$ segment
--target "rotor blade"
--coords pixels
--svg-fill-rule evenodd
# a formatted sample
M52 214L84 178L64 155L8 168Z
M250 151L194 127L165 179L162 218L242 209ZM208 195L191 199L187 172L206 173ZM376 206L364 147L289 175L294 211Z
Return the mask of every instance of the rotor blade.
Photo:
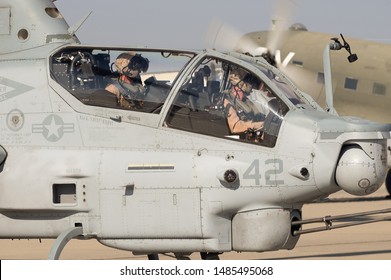
M231 51L238 48L238 42L240 41L240 50L243 52L252 52L259 47L256 43L251 40L240 40L242 36L242 33L237 30L233 27L219 20L215 19L209 26L206 36L206 44L208 48L218 49L224 51Z
M272 20L272 31L269 36L266 48L273 54L275 54L275 51L281 46L283 39L284 32L288 29L288 25L290 24L294 14L296 6L296 3L292 0L276 0L275 3L273 15Z
M206 45L210 48L222 50L224 51L233 49L234 45L237 41L240 36L238 32L231 27L230 27L225 23L215 18L210 24L206 36Z
M243 36L236 46L235 49L242 53L248 53L252 55L253 56L260 56L268 51L267 50L267 49L268 48L257 45L254 41L249 38L245 38Z

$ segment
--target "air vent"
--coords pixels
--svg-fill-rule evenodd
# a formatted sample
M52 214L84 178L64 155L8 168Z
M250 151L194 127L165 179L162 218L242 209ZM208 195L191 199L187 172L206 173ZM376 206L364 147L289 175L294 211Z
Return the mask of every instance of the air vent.
M76 204L77 200L76 199L76 184L53 184L53 203L56 204Z

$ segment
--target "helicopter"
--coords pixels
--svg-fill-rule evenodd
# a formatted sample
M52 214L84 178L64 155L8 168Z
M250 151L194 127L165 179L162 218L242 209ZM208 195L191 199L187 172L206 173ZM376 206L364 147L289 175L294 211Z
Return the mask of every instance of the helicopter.
M313 221L302 220L302 206L307 202L326 197L340 190L359 196L371 194L380 187L391 164L387 149L391 126L353 117L340 117L334 110L331 90L327 91L327 111L319 106L310 95L302 91L281 71L269 64L265 59L234 52L220 52L216 50L190 50L83 45L75 34L79 26L69 27L52 0L0 0L0 159L0 239L56 239L47 258L57 260L70 238L95 239L103 245L145 255L156 260L161 253L173 253L177 259L186 259L192 252L199 252L202 259L219 259L219 254L230 251L257 252L294 249L301 234L308 233L301 227ZM337 41L325 43L328 51L346 48L346 44ZM332 216L327 218L325 231L331 229ZM329 79L326 86L332 89Z

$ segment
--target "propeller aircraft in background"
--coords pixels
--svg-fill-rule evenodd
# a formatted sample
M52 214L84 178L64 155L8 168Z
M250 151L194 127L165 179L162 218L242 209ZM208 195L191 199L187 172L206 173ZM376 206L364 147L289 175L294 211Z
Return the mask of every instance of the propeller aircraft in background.
M384 181L391 157L387 151L387 142L390 137L391 126L354 117L342 117L325 111L306 93L297 88L288 76L263 59L233 52L224 53L213 50L200 51L82 45L75 34L77 27L69 27L52 0L0 0L0 189L0 239L56 239L48 258L58 259L63 248L71 238L94 239L107 246L147 255L153 260L160 253L173 253L178 259L185 258L192 252L200 252L203 259L217 259L220 253L232 251L259 252L294 248L303 230L302 208L304 204L342 190L354 195L363 196L375 192ZM344 47L327 39L322 44L336 48ZM324 230L332 229L329 216ZM333 109L332 96L327 96L329 107Z
M351 114L381 122L389 122L391 118L391 112L388 105L391 101L391 84L390 80L391 66L390 45L358 39L349 38L348 42L352 45L359 58L355 63L350 64L343 53L333 53L332 58L333 87L335 107L340 114L344 115ZM282 70L304 91L309 92L316 101L323 105L325 84L324 77L323 62L321 54L324 48L324 41L332 39L334 35L308 31L302 24L293 24L289 30L283 32L279 41L278 49L269 50L265 47L258 47L252 50L246 48L246 43L238 45L238 51L250 53L255 50L255 56L265 52L269 55L269 60ZM261 31L249 33L244 35L241 42L252 42L252 46L267 46L269 38L273 37L273 31Z

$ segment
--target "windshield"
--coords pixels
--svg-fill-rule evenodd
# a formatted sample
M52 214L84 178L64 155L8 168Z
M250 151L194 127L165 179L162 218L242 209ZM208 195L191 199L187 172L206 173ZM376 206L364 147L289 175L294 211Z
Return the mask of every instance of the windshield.
M279 76L270 70L263 67L259 64L256 64L257 68L261 70L286 97L296 106L296 105L305 104L307 103L303 97L299 96L292 87L292 86L289 85L284 77Z
M165 123L168 127L232 140L255 144L271 148L275 146L278 136L280 127L289 108L270 86L271 82L268 78L262 77L243 66L229 60L210 56L206 56L193 70L182 85L175 98L168 113Z

